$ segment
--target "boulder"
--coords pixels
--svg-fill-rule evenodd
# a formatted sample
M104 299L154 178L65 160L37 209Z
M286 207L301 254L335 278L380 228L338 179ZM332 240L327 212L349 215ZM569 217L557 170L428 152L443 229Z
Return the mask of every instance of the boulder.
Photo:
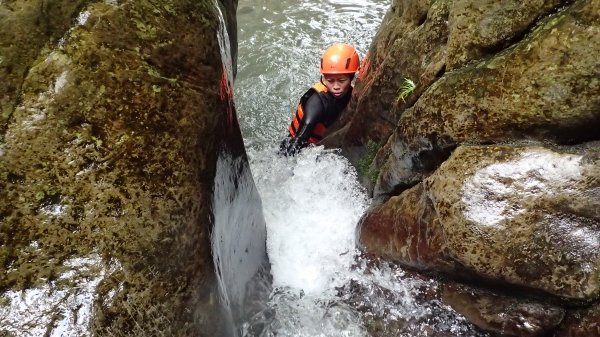
M426 270L434 267L441 270L448 271L459 269L460 265L449 259L444 259L442 255L445 248L444 234L432 202L426 195L422 183L391 199L388 202L368 210L359 222L360 244L368 253L377 257L396 262L402 265L421 270Z
M535 140L558 144L573 144L597 139L600 126L600 62L596 56L600 53L600 0L578 1L570 7L546 19L521 41L494 56L446 74L426 91L412 107L403 112L390 145L391 152L379 154L387 157L386 163L371 171L380 176L374 191L374 196L387 195L397 195L403 188L412 186L433 172L450 154L458 144L489 144Z
M361 220L360 235L361 243L370 254L389 259L415 268L440 272L502 286L520 292L525 288L524 296L550 294L555 298L567 302L587 302L598 298L600 270L600 213L597 207L600 202L600 147L594 143L581 146L555 148L539 146L460 146L437 171L421 183L371 210Z
M440 275L475 287L467 291L445 287L445 299L481 329L503 336L545 336L557 331L565 311L555 305L598 306L600 266L600 215L594 205L600 204L599 136L600 110L600 0L473 1L415 0L393 1L358 75L355 97L323 143L329 147L339 147L356 167L362 184L373 193L373 204L358 224L361 246L370 256L390 260L429 275ZM563 333L588 333L579 326L595 321L592 313L578 321L569 313ZM405 78L415 82L414 90L404 98L398 95Z
M536 26L539 20L562 9L573 2L566 0L540 0L524 1L512 0L499 2L494 0L477 0L475 1L454 1L451 7L448 21L449 33L447 47L446 68L449 70L459 68L472 61L497 53L519 41Z
M222 40L225 22L220 23L217 2L210 0L125 1L110 0L84 5L83 1L67 3L55 18L51 11L31 16L42 17L51 34L39 40L35 28L24 36L31 42L21 41L25 32L9 33L2 27L1 37L14 36L14 46L0 50L4 73L15 57L7 53L21 44L29 59L12 65L13 73L25 79L20 86L18 77L10 78L10 90L0 87L4 113L11 113L0 144L0 317L0 335L223 336L234 335L221 301L211 248L211 231L222 205L215 205L214 192L218 161L235 163L234 173L221 169L219 179L233 185L242 180L246 189L241 193L228 186L219 187L229 203L242 203L235 198L241 194L247 208L256 207L253 223L255 233L264 234L264 221L248 168L232 98L231 61L220 47L230 43ZM20 22L23 12L9 9L29 8L31 1L16 1L1 4L0 24ZM264 236L260 245L243 247L245 256L264 253ZM44 5L59 5L60 1L43 1Z

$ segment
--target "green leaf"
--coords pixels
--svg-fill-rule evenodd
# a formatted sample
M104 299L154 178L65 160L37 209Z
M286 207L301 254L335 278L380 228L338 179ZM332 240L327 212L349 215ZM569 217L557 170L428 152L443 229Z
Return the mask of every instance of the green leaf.
M396 102L398 102L401 100L403 100L415 89L416 85L412 80L408 78L404 78L404 80L402 86L396 91L399 92L399 95Z

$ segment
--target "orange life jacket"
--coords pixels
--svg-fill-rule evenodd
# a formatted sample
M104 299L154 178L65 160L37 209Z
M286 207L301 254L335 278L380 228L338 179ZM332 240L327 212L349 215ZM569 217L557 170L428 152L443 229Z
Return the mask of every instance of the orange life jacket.
M327 93L327 88L321 82L317 82L311 89L305 93L301 99L300 103L298 105L296 113L289 128L289 132L292 138L295 138L302 120L304 116L303 105L313 94ZM323 124L319 122L313 130L308 142L314 144L321 140L326 128Z

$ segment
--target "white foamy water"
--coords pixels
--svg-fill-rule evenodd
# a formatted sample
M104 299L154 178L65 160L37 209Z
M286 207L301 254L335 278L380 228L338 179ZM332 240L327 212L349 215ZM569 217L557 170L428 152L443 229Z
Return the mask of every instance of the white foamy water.
M338 155L324 151L320 147L305 150L298 157L278 158L275 153L270 160L254 161L254 172L265 172L256 183L264 203L265 219L268 225L267 247L272 266L275 287L290 287L303 290L305 294L315 295L323 293L344 283L347 271L353 262L355 246L355 230L356 224L367 206L367 198L358 184L354 170L345 159Z
M408 294L406 283L396 282L395 277L404 274L400 271L383 271L364 274L365 267L357 262L355 237L356 224L368 205L369 200L356 179L355 170L346 159L334 152L325 150L321 147L310 147L295 157L281 157L273 148L251 153L251 162L256 184L263 201L265 218L268 230L267 247L272 269L274 291L269 304L273 310L271 319L260 316L269 325L265 330L248 336L293 336L298 337L321 336L367 336L362 316L355 308L340 297L344 287L357 280L369 285L375 283L393 292L401 305L394 304L392 316L410 316L410 311L419 316L423 313L414 303L414 298ZM368 306L390 307L388 302L376 303L382 299L375 296Z
M242 331L243 336L366 336L360 315L347 305L336 302L336 288L342 287L351 279L355 253L355 224L367 206L368 200L363 191L356 181L355 171L344 158L320 147L306 149L295 157L281 157L274 148L250 152L251 165L257 187L261 196L267 228L267 248L270 261L274 288L269 305L273 310L256 318L259 331Z
M424 336L432 330L454 331L462 336L476 336L466 322L450 308L436 301L417 300L425 291L439 287L435 281L418 279L406 274L402 269L384 264L371 265L359 255L356 246L356 226L370 201L357 181L355 170L346 159L335 152L318 147L309 147L294 157L283 157L273 148L248 151L255 182L262 199L267 229L267 249L272 268L273 290L266 310L256 315L242 327L240 334L245 337L272 337L277 336L300 337L356 337L369 336L368 325L379 324L385 329L395 331L396 336Z

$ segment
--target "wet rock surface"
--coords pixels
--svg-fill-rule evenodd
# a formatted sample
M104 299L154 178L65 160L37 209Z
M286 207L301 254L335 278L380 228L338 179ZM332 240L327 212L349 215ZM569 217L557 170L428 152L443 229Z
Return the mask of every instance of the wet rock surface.
M422 276L417 273L401 269L392 263L378 261L371 266L375 275L382 269L392 268L395 272L394 278L397 283L411 284L411 288L405 288L401 291L397 291L393 286L376 284L363 280L353 280L344 286L337 289L340 302L335 304L349 305L359 311L364 317L363 323L368 335L374 337L397 336L468 336L477 337L489 336L486 331L465 320L459 312L443 302L444 289L449 286L444 282ZM398 310L405 310L403 315L398 315Z
M459 268L458 264L444 259L441 253L445 247L444 233L431 201L426 195L422 184L418 184L398 197L391 198L386 204L378 206L372 209L360 220L360 242L364 249L375 256L400 263L407 266L421 270L425 270L429 267L435 267L442 270L451 270L455 267Z
M559 337L573 337L578 336L595 337L600 336L600 309L599 304L597 304L586 310L575 310L569 313L568 317L566 318L560 331L556 336Z
M361 241L368 252L420 269L443 271L481 279L532 288L568 300L591 301L599 296L600 257L598 253L600 214L598 213L600 172L600 152L597 146L570 147L558 149L530 146L462 146L431 176L422 183L368 212L361 222Z
M0 134L4 135L7 120L15 108L22 84L30 66L43 49L50 49L68 30L82 8L93 0L76 0L70 1L52 0L48 1L40 0L33 1L3 1L0 5L0 79Z
M229 44L232 62L232 69L234 77L237 73L237 57L238 51L237 24L236 15L238 4L238 0L218 0L218 4L225 20L226 27L230 42Z
M217 36L219 20L215 1L138 1L72 2L44 1L42 15L31 8L32 1L11 1L0 4L1 68L3 76L12 65L12 76L0 85L0 97L5 121L0 149L0 316L7 317L0 325L0 334L20 335L217 336L229 334L219 301L209 234L213 220L213 194L217 157L223 151L240 158L246 156L231 101L231 80L226 76ZM21 31L5 29L10 22L22 22L28 26ZM38 40L39 27L48 27L47 35ZM224 8L233 13L238 2L231 1ZM55 16L49 8L60 8Z
M523 38L541 18L560 10L574 2L567 0L535 0L526 2L514 0L500 2L492 0L479 0L477 1L463 1L453 2L448 18L449 32L447 47L446 65L448 70L458 68L473 60L477 60L483 57L495 54Z
M444 285L442 293L442 302L452 307L467 319L483 330L504 336L544 336L551 335L554 330L562 321L566 310L555 305L525 300L519 300L513 297L501 296L462 285Z

